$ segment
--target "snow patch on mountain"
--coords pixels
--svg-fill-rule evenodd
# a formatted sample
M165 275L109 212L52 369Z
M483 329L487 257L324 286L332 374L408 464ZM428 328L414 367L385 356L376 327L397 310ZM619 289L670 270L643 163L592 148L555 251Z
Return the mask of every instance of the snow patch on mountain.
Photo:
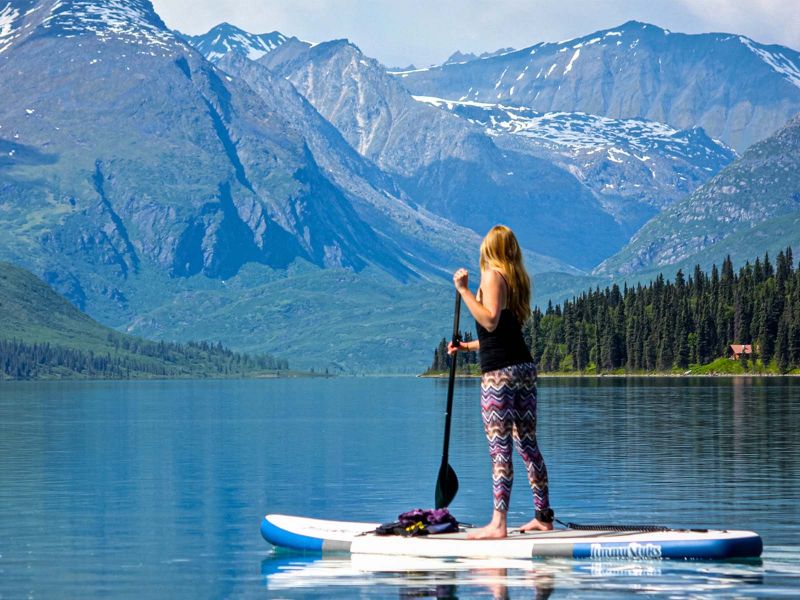
M71 38L80 36L93 35L102 42L117 40L142 46L141 52L152 54L174 46L176 39L155 12L150 0L44 0L38 1L22 0L14 6L11 2L0 8L0 53L9 49L13 43L25 39L33 34Z
M580 47L578 47L567 65L562 75L565 75L572 70L573 65L578 58L580 54Z
M782 52L769 52L762 46L745 37L740 36L739 41L755 54L776 72L782 75L791 83L800 89L800 66L789 58Z
M14 33L14 23L20 14L9 2L0 12L0 53L6 50L11 44L16 36Z
M644 119L616 119L578 112L538 112L528 107L466 100L457 101L429 96L414 95L415 100L450 112L481 128L502 147L518 150L549 160L566 169L595 193L608 212L636 226L653 214L653 208L661 209L689 193L737 156L731 148L711 138L700 128L680 130L663 123Z
M406 70L390 70L386 72L390 75L394 75L404 77L408 76L408 74L413 73L425 72L430 71L432 67L426 67L422 68Z
M536 138L549 143L578 151L603 149L616 146L629 147L642 152L658 147L671 152L684 152L687 147L696 143L691 134L702 130L679 130L663 123L642 119L615 119L583 113L557 112L541 113L525 107L469 101L457 101L427 96L412 96L417 101L446 109L473 122L485 125L489 134L506 133ZM709 138L709 144L702 149L696 148L692 151L710 153L717 151L733 152L731 148Z

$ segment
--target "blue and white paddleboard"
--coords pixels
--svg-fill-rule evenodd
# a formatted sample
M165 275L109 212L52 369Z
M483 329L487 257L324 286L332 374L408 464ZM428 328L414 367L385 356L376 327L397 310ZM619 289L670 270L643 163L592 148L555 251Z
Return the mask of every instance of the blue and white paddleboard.
M753 531L675 529L663 531L633 531L561 529L545 532L522 532L511 530L507 538L499 540L467 540L467 529L454 533L413 537L379 536L372 533L379 523L320 520L295 516L267 514L261 525L261 532L266 541L276 546L305 551L340 552L359 554L446 558L503 558L512 559L558 557L605 560L612 559L711 559L755 558L761 555L763 545L761 537Z

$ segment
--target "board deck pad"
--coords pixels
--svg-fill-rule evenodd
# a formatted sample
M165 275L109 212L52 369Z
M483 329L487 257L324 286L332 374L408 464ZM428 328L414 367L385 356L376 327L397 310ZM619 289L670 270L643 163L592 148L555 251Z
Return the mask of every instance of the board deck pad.
M455 533L408 537L394 535L380 536L373 533L379 523L322 520L295 516L267 514L262 521L261 532L266 541L276 546L294 550L425 557L474 558L531 558L562 557L599 560L622 559L710 559L717 560L755 558L761 555L763 544L759 535L753 531L674 529L663 531L635 531L560 529L544 532L522 532L510 529L508 537L500 540L469 540L467 528Z

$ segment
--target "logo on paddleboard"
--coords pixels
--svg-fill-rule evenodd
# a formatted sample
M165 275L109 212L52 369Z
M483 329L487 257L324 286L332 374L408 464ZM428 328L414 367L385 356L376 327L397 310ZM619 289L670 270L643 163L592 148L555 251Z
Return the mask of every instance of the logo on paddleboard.
M609 558L622 559L658 559L662 558L662 549L660 545L648 543L644 544L633 542L625 545L613 545L613 546L596 543L591 544L590 551L590 557L593 559L605 559Z

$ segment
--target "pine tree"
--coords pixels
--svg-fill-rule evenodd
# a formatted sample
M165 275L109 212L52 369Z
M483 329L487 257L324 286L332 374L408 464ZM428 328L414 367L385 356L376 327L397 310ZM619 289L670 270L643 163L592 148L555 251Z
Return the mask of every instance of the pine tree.
M778 325L775 348L775 357L778 368L780 372L784 372L788 371L790 364L789 320L788 311L782 315Z
M681 368L686 368L690 362L690 354L689 339L691 323L689 318L688 309L688 304L685 300L681 304L677 320L675 326L675 336L676 350L675 363Z
M586 337L585 328L582 323L578 328L577 339L577 343L574 356L574 360L575 368L579 371L583 371L587 368L589 361L589 350Z

